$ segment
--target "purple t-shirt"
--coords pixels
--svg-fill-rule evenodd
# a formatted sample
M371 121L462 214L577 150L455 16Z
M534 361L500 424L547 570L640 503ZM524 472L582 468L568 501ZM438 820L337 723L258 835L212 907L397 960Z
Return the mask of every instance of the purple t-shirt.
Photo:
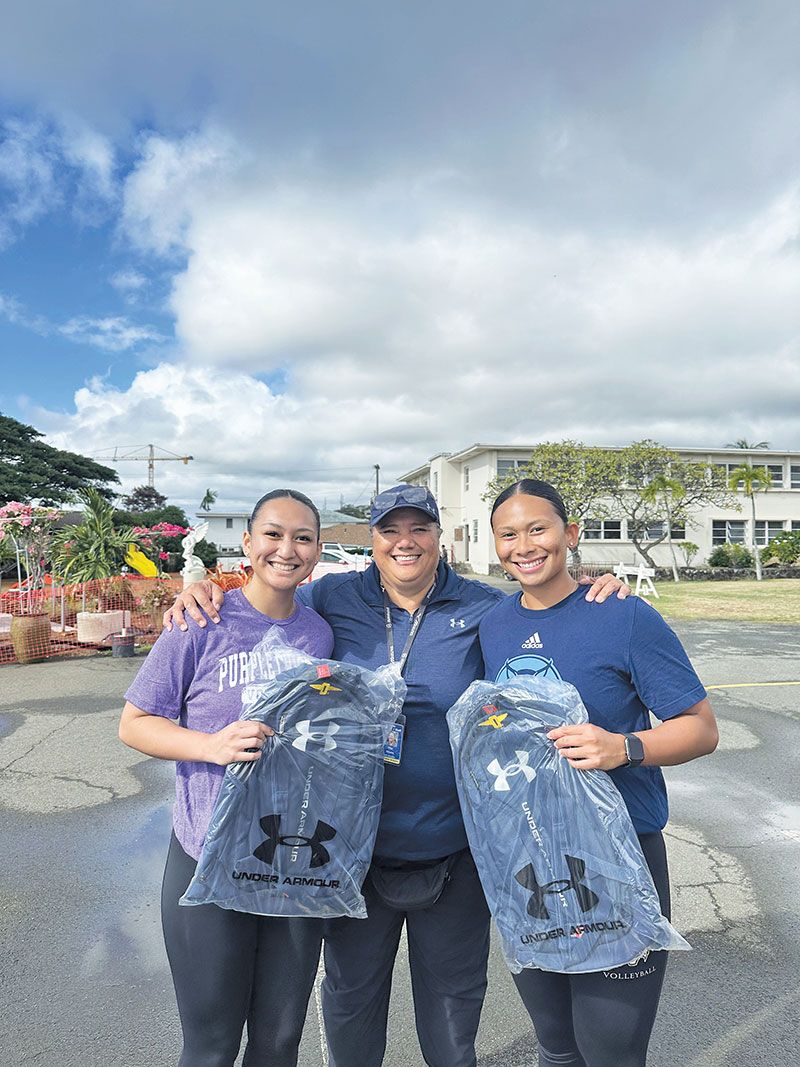
M178 720L181 726L209 733L215 732L241 717L241 688L250 681L250 652L273 626L280 627L287 642L317 658L329 658L333 647L331 627L315 611L297 602L294 614L286 620L274 620L257 611L238 589L227 593L220 613L221 623L201 628L189 620L189 631L162 632L125 695L130 703L148 713ZM176 837L187 854L198 859L225 770L222 766L202 762L176 761L176 799L173 816Z

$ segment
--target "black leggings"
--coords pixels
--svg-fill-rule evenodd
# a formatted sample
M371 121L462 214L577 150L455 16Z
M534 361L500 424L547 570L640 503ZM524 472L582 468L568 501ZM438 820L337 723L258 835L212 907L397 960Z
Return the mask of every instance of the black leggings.
M539 1043L539 1064L543 1067L641 1067L646 1064L647 1050L658 1007L667 959L667 951L650 952L646 958L613 970L571 975L527 969L512 977L533 1022ZM662 834L641 834L639 840L654 881L664 916L670 918L670 899L666 854Z
M322 935L322 920L265 917L220 908L215 905L181 906L177 904L193 875L197 862L186 854L172 834L162 888L162 920L165 942L177 998L184 1043L178 1067L232 1067L238 1054L246 1021L248 1042L243 1067L295 1067L309 999L317 971Z

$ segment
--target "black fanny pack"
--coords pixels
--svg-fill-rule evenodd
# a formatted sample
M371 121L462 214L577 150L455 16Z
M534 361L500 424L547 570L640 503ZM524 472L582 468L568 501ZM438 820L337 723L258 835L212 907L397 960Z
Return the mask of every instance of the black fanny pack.
M422 863L418 861L394 861L374 858L368 876L373 888L383 904L395 910L402 911L420 910L432 906L440 898L449 879L453 868L465 849L443 859Z

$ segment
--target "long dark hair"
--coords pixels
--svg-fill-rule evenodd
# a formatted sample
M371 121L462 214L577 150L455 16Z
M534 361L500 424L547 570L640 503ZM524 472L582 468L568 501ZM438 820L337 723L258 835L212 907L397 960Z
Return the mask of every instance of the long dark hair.
M252 527L259 511L264 504L275 499L290 498L306 506L314 514L318 539L320 535L321 522L319 512L315 504L305 495L299 491L287 488L272 490L261 497L255 505L247 522L247 531L252 534Z
M544 499L550 503L563 521L566 526L570 521L562 498L558 492L550 483L537 479L523 478L502 491L494 501L490 517L490 522L493 526L493 518L496 511L504 502L513 496L523 494Z

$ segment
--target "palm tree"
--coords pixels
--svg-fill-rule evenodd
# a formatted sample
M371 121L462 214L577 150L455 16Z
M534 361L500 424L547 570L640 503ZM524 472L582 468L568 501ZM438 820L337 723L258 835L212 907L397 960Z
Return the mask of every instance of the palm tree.
M84 505L83 521L80 525L62 528L54 535L53 568L65 582L83 582L111 577L120 574L129 546L138 543L139 539L131 527L114 527L114 507L94 488L88 488L77 493Z
M731 471L728 481L729 488L735 491L742 491L750 498L752 518L752 536L751 540L756 568L756 577L759 582L762 578L761 563L759 550L756 540L756 518L755 493L759 491L767 491L771 485L771 479L766 467L754 467L748 462Z
M732 448L744 450L750 450L769 449L769 442L763 441L752 443L748 442L746 438L742 438L730 443L725 444L725 448Z
M218 493L209 488L207 488L200 504L200 510L208 512L217 499Z
M679 582L678 564L672 539L672 502L679 502L684 495L684 487L679 481L664 474L660 474L653 477L641 493L642 498L649 503L655 503L661 498L666 517L667 538L672 559L673 580Z

